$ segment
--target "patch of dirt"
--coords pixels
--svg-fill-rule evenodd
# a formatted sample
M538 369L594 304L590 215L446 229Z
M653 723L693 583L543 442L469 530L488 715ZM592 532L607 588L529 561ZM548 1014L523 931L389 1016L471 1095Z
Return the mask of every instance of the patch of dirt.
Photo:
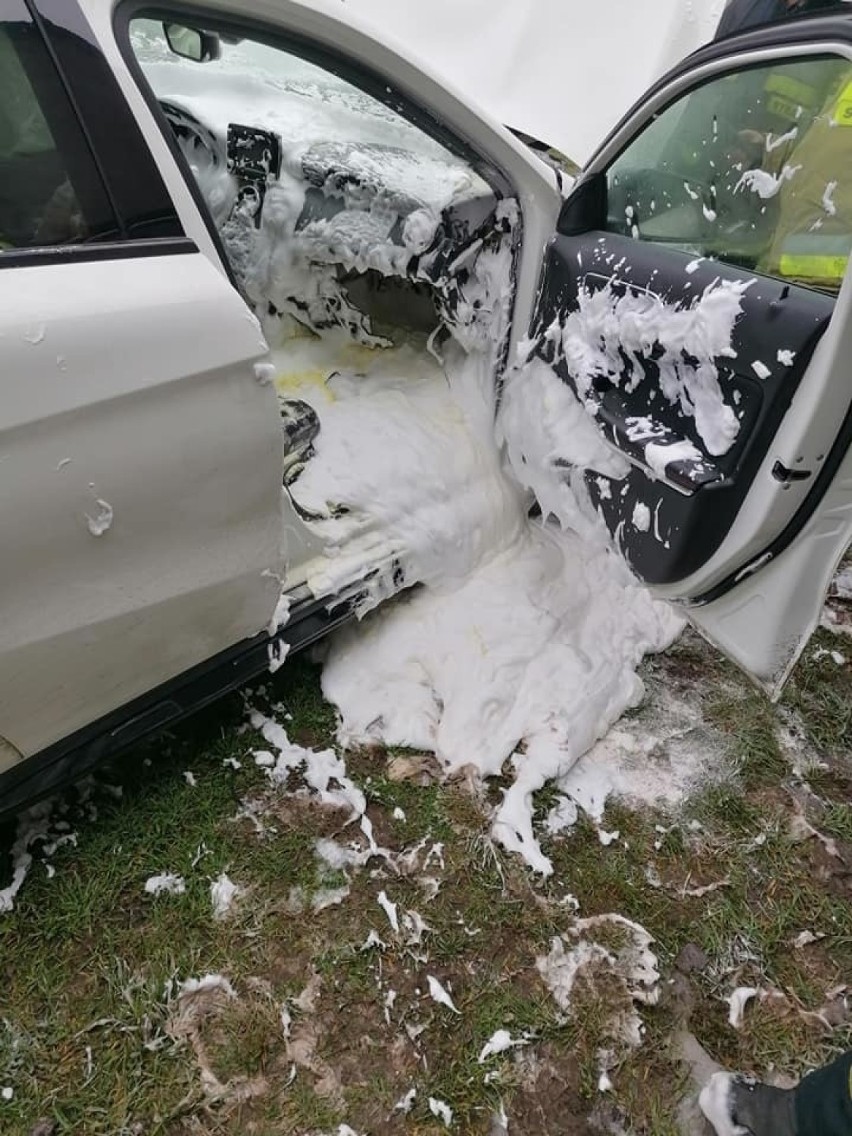
M392 852L398 852L401 839L399 827L387 810L373 803L368 803L366 814L372 825L374 839L380 848L387 849Z
M332 1102L339 1107L343 1107L344 1102L340 1072L320 1056L319 1049L325 1037L325 1029L320 1022L309 1018L298 1022L293 1028L291 1037L287 1044L287 1057L300 1070L306 1070L314 1076L313 1090L318 1097Z
M829 893L841 899L852 900L852 848L839 841L831 841L830 849L837 851L835 855L821 840L813 839L808 844L809 857L813 866L814 878L825 886Z
M592 1125L589 1120L590 1106L581 1095L579 1071L574 1061L560 1054L551 1045L545 1044L535 1049L523 1052L517 1061L520 1085L506 1105L509 1132L514 1136L597 1136L602 1128Z
M433 754L410 753L394 754L389 753L383 747L377 746L369 749L357 751L349 756L348 765L359 774L366 773L378 774L393 782L410 782L424 787L443 781L443 770Z
M309 749L322 750L329 747L329 740L327 732L312 726L297 725L290 725L288 732L292 742Z
M167 1024L167 1033L178 1044L188 1044L194 1055L203 1092L210 1100L234 1105L268 1094L269 1085L264 1075L250 1076L238 1074L222 1079L215 1067L215 1050L221 1044L223 1031L219 1023L234 1005L234 995L226 988L214 986L183 991L179 994Z
M349 825L350 815L349 810L336 808L322 804L315 798L297 795L270 787L247 803L264 822L273 825L277 824L283 828L310 832L311 838L332 837L351 828L353 836L358 834L357 825Z
M300 989L304 986L306 978L311 972L312 961L314 950L312 941L306 936L297 939L297 945L287 943L283 951L272 952L265 966L264 973L271 988L278 991Z
M654 658L652 665L656 673L671 690L694 697L697 689L706 683L709 674L718 669L716 659L710 656L696 633L688 629L674 647L668 652Z
M847 803L852 801L852 756L845 754L828 754L823 760L824 767L808 774L807 781L813 791L822 798L839 803Z

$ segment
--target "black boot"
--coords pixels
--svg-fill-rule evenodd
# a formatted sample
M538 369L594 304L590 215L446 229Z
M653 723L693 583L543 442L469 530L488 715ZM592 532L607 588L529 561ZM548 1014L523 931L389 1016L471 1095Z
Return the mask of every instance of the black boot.
M777 1089L741 1075L717 1073L700 1094L699 1104L706 1117L715 1128L718 1136L797 1136L794 1090Z

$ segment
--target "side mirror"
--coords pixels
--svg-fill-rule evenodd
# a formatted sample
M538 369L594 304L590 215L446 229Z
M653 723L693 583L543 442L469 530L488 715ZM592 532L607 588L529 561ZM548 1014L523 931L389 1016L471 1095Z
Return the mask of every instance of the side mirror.
M221 41L217 33L174 23L163 23L163 31L171 51L180 57L199 63L205 63L221 58Z
M582 178L562 206L557 225L557 230L561 235L574 236L605 228L607 217L607 181L605 173L601 172Z

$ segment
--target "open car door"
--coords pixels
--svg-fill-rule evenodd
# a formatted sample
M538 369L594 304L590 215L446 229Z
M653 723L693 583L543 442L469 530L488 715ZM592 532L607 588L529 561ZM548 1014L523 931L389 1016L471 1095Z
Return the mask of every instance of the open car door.
M852 232L852 21L838 18L798 21L705 48L656 86L598 152L562 209L556 236L547 249L534 331L535 349L575 391L607 440L630 461L630 474L621 482L586 473L591 498L635 572L658 597L684 604L693 623L772 693L777 693L818 619L830 579L852 536L852 375L852 291L846 274Z

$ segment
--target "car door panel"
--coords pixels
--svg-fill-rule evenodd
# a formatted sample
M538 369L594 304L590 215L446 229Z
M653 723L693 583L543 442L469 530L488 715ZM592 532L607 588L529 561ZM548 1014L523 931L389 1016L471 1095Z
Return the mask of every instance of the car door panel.
M733 357L719 361L718 376L722 397L738 419L737 435L724 454L710 454L696 427L695 417L661 397L658 369L652 356L625 359L623 381L617 386L601 380L600 389L585 397L602 432L635 466L625 483L610 483L588 473L588 491L637 573L649 584L674 585L691 577L718 550L751 486L834 309L834 298L805 288L797 288L726 265L615 234L595 231L581 236L556 236L546 255L536 349L577 392L570 367L553 336L542 334L578 307L580 290L593 295L605 289L616 299L628 293L654 297L670 306L687 306L723 281L746 285L732 339ZM664 471L651 469L646 458L648 435L636 430L636 421L652 419L654 445L676 447L685 440L701 457L668 462ZM653 520L648 530L631 523L637 505L649 507Z
M0 421L0 524L6 537L0 571L4 616L0 641L0 733L24 756L37 752L133 698L262 629L269 620L280 592L282 443L273 388L258 382L253 364L267 353L257 323L220 273L198 251L171 256L125 257L0 270L0 340L4 355L3 400Z
M790 529L730 586L720 587L688 615L704 636L751 676L772 697L777 699L810 637L819 624L827 589L852 539L852 415L847 415L840 435L838 453L826 475L827 488L819 487L820 499L812 508L802 510L790 524Z
M658 597L681 602L695 625L773 694L777 693L818 619L828 581L852 538L852 494L847 457L852 399L848 378L852 305L845 255L832 262L833 288L808 286L796 276L814 276L825 240L823 226L838 234L848 255L852 231L846 233L845 131L826 129L837 120L835 101L844 99L852 54L848 21L809 21L799 44L789 27L706 48L657 85L600 150L564 208L557 236L546 252L534 348L582 395L603 436L634 464L623 483L587 475L590 498L636 572ZM638 352L623 319L607 347L616 364L601 369L589 391L565 347L563 330L591 298L608 292L614 315L631 314L619 299L645 297L674 312L687 313L713 288L741 288L728 345L717 344L708 360L722 400L736 415L736 435L725 445L710 446L696 424L694 408L660 398L659 343L651 336ZM796 146L811 144L808 161L819 151L819 138L830 139L832 161L808 173L800 196L812 214L802 235L782 229L788 202L796 203ZM798 68L809 79L810 106L759 100L780 89L778 79ZM684 100L699 91L699 102L716 81L728 96L727 119L705 114L704 131ZM788 131L786 166L771 155L785 140L767 129L764 113L787 113L800 124ZM690 161L711 176L687 180ZM726 163L714 148L727 129ZM677 138L680 113L689 125L687 137ZM693 236L684 231L690 212L698 219ZM664 461L665 447L689 461ZM660 141L656 167L648 139ZM650 462L648 442L663 448ZM733 162L740 145L751 157ZM683 366L700 363L684 352Z

